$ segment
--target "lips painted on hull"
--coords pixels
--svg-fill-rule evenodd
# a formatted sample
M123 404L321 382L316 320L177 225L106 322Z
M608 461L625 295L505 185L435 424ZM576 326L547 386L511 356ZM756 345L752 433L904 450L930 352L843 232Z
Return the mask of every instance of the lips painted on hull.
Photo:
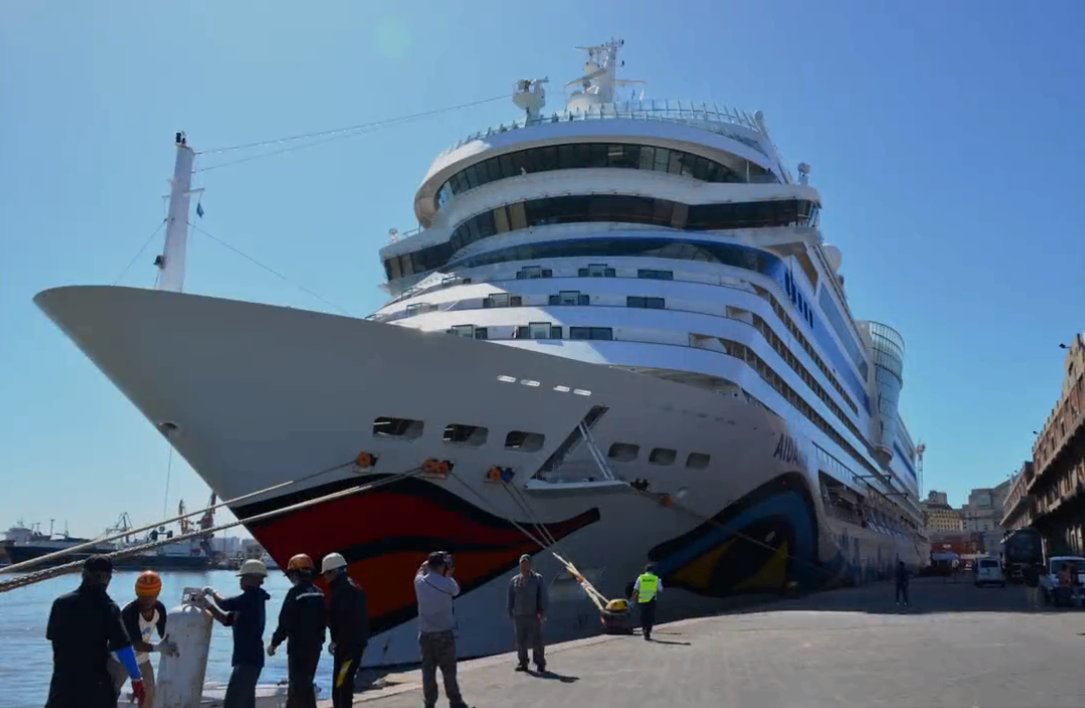
M417 615L411 579L431 551L446 550L454 554L457 580L464 594L515 568L521 553L535 554L543 549L507 520L485 511L434 484L409 478L374 491L343 497L251 525L250 531L281 566L294 554L307 553L317 561L329 552L340 552L347 558L349 575L366 589L372 632L382 632ZM356 484L358 480L346 480L234 510L239 517L250 516L321 496ZM569 519L544 526L558 540L601 519L595 507ZM530 522L517 522L529 527Z

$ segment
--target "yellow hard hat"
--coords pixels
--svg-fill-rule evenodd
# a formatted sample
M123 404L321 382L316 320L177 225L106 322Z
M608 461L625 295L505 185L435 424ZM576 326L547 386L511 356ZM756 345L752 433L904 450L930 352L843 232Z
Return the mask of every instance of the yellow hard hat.
M137 578L135 584L135 592L137 597L146 598L157 598L161 592L162 586L162 582L160 576L154 571L149 570L141 573Z
M286 570L287 572L304 570L311 572L314 568L314 563L311 557L306 554L297 554L289 559Z

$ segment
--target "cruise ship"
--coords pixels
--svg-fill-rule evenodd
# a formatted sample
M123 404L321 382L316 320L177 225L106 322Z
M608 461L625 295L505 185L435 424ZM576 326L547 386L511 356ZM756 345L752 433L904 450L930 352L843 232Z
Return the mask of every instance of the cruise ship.
M411 578L429 551L442 548L456 557L460 655L475 656L508 650L511 633L504 610L506 588L521 553L532 553L550 586L551 605L546 632L551 641L599 632L599 615L555 549L606 597L621 597L646 562L655 562L667 591L660 612L672 618L716 611L745 596L832 587L886 576L898 560L915 567L926 553L917 498L916 447L897 411L903 376L904 339L885 323L855 320L845 293L841 251L825 242L818 226L822 200L801 163L794 178L774 146L763 116L713 104L633 98L634 83L618 77L622 41L587 47L583 73L565 88L563 107L548 108L545 79L521 80L513 90L516 118L461 140L434 160L413 197L419 230L401 234L380 250L390 301L366 319L182 293L193 150L181 133L158 289L93 286L62 287L38 294L37 303L165 436L223 500L275 488L231 505L240 519L285 510L247 523L251 532L281 565L294 553L344 553L351 575L368 590L373 637L364 663L379 665L417 661L417 618ZM379 479L387 484L366 492L334 494Z

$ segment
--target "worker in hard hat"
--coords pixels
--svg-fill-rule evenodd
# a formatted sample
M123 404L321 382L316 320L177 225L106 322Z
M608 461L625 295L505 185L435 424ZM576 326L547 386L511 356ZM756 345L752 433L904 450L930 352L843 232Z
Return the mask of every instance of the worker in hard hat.
M166 630L167 614L166 608L158 599L163 584L158 573L148 570L138 576L135 583L135 599L124 606L121 612L122 622L136 654L146 696L144 708L152 708L154 704L155 686L155 673L150 654L156 652L168 655L177 655L177 646L168 639ZM116 691L120 693L128 678L127 672L119 661L111 657L109 667ZM151 641L156 633L159 639L158 643Z
M347 561L340 553L330 553L322 559L321 572L329 587L328 626L331 641L330 650L334 657L332 697L334 708L349 708L353 703L355 679L369 638L369 628L366 592L347 575Z
M548 596L545 583L541 575L533 571L530 554L522 554L519 560L519 572L511 578L507 595L507 610L509 618L513 621L518 658L517 671L528 671L528 647L532 649L532 659L540 673L545 673L546 667L542 634L542 624L548 608Z
M460 691L457 679L457 661L455 633L456 621L452 600L460 593L460 587L453 577L455 567L452 555L441 551L432 552L416 573L414 584L418 608L419 638L424 704L427 708L434 708L438 699L437 670L441 669L446 695L452 708L467 708Z
M283 641L287 641L288 675L288 688L286 708L316 708L314 680L325 636L326 616L324 593L313 584L314 566L312 558L304 553L292 557L287 564L286 573L293 586L288 592L280 610L277 627L273 634L267 650L268 656L274 656L277 648Z
M241 593L225 599L209 586L203 590L208 600L208 609L217 620L232 628L234 644L232 658L233 668L224 699L223 708L252 708L255 704L256 686L264 664L264 653L263 635L266 619L266 603L271 596L261 587L267 576L267 569L264 563L254 558L243 562L238 573Z
M645 567L644 572L635 580L632 596L633 601L637 604L639 609L643 636L646 641L651 641L651 633L655 620L656 600L662 594L663 588L662 581L655 573L656 567L654 563L648 563Z
M108 668L110 652L114 653L131 678L133 693L142 707L145 699L143 683L135 654L121 620L121 611L108 595L107 588L111 581L113 566L110 558L102 555L93 555L84 560L81 585L74 591L61 596L52 603L45 636L52 644L54 666L45 708L115 708L118 695Z

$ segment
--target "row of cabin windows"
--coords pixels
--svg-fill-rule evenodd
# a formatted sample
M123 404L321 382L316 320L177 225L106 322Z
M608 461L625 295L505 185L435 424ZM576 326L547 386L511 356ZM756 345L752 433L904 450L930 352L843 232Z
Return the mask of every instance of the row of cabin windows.
M587 258L595 256L640 257L664 258L714 263L757 272L784 285L787 266L779 257L754 248L734 244L694 240L676 240L672 238L591 238L527 244L500 249L461 260L455 264L460 268L475 268L513 261L527 261L552 258ZM828 376L840 379L847 397L869 411L869 403L865 385L867 362L855 359L859 364L859 377L852 371L852 363L830 335L824 321L815 319L814 325L810 328L835 368L836 373L819 363ZM838 328L839 314L823 287L819 299L832 327ZM774 303L773 308L785 320L790 330L795 330L791 314L784 315L782 309ZM553 277L553 271L541 269L523 277ZM845 339L846 348L855 355L856 343ZM803 336L804 348L812 352Z
M755 285L754 287L757 294L768 301L777 317L783 322L792 338L797 341L811 359L855 414L858 415L858 409L834 373L816 351L810 342L795 323L789 314L773 295L767 290Z
M535 322L522 326L517 326L513 331L513 338L518 339L547 340L557 340L564 339L564 328L547 322ZM568 328L568 340L597 340L608 341L613 340L613 329L609 327L596 327L574 326ZM485 327L477 327L473 325L456 325L445 331L449 334L469 338L484 340L489 338L489 329Z
M701 181L717 183L754 181L761 182L776 182L775 176L753 163L746 163L745 174L741 174L720 163L682 151L658 147L624 144L590 143L571 144L533 148L497 156L472 165L455 174L438 189L435 200L437 208L444 205L455 195L488 183L527 174L557 170L587 168L621 168L647 170L682 175Z
M754 325L793 369L800 375L857 437L861 437L853 424L813 377L798 361L789 347L784 344L765 320L756 315L752 315ZM857 415L858 409L835 376L791 319L771 294L761 288L757 288L758 294L768 298L777 316L785 323L792 337L796 339L841 396L851 411ZM590 297L577 291L562 291L557 295L550 295L548 305L589 305ZM522 305L522 297L502 293L492 295L483 301L484 308ZM655 309L665 309L665 298L629 296L626 303L628 307ZM585 268L578 269L582 277L590 277L590 273L614 273L613 269L604 264L590 264ZM673 271L656 271L643 269L638 271L638 276L662 279L673 279ZM416 304L408 307L408 314L419 314L437 309L435 305ZM520 272L536 273L537 266L523 267ZM658 278L661 274L670 278ZM411 307L422 308L412 311Z
M426 426L423 421L403 418L380 416L373 421L372 434L379 438L397 438L407 440L420 438ZM453 423L445 426L442 433L442 440L447 443L477 447L487 443L489 432L486 427L476 425ZM531 452L541 450L546 440L544 434L513 430L505 434L504 449ZM608 456L612 459L623 462L635 461L639 454L639 445L624 443L615 443L610 446ZM677 451L669 448L652 448L648 458L650 463L663 466L673 465L677 458ZM706 468L710 461L710 455L691 451L686 457L685 466L692 468Z
M793 226L809 226L817 205L813 201L799 199L720 203L691 205L668 200L628 195L595 194L541 198L500 206L475 215L460 223L452 233L448 241L388 259L384 262L389 281L439 268L448 264L454 254L469 244L498 234L540 225L601 222L647 224L688 231Z
M640 449L639 445L628 443L622 443L618 442L611 445L608 451L608 458L621 462L632 462L638 459ZM652 448L647 459L650 463L663 466L673 465L677 458L677 451L669 448ZM685 466L691 468L706 468L710 461L710 455L691 451L686 457Z
M547 305L552 306L585 306L590 304L590 295L575 290L571 291L561 291L557 294L549 295ZM482 305L484 309L511 307L519 307L523 305L523 297L506 293L496 293L483 298ZM665 299L660 297L628 296L626 300L626 307L657 309L665 309ZM407 314L417 314L430 311L435 308L412 311L408 306Z
M372 432L376 438L395 438L409 440L421 437L425 428L424 421L402 418L382 416L374 420ZM447 443L474 446L483 446L487 441L489 432L486 427L475 425L454 423L445 426L442 433L442 440ZM506 434L504 445L506 449L530 452L537 451L542 448L545 441L545 435L525 431L513 430Z
M609 267L605 264L590 264L586 267L578 268L576 277L616 277L616 269ZM516 279L530 279L553 278L553 269L543 268L539 266L524 266L516 272ZM674 280L673 270L645 269L638 269L637 277L643 279Z
M798 359L792 350L772 329L766 321L757 315L753 315L753 322L754 326L777 353L787 364L850 431L859 439L863 438L857 427L813 375Z
M874 469L852 445L832 426L809 405L802 396L788 385L768 364L749 348L737 342L726 340L720 340L727 348L729 354L743 360L753 369L786 400L839 446L846 451L870 473L874 473Z
M753 325L791 369L796 372L814 393L833 413L857 439L864 439L857 427L815 379L806 367L796 358L794 354L772 330L764 320L753 314ZM761 367L775 377L779 378L776 373L747 347L727 339L710 335L690 333L689 338L689 347L723 352L744 360L756 368ZM747 353L755 358L756 362L746 357Z

